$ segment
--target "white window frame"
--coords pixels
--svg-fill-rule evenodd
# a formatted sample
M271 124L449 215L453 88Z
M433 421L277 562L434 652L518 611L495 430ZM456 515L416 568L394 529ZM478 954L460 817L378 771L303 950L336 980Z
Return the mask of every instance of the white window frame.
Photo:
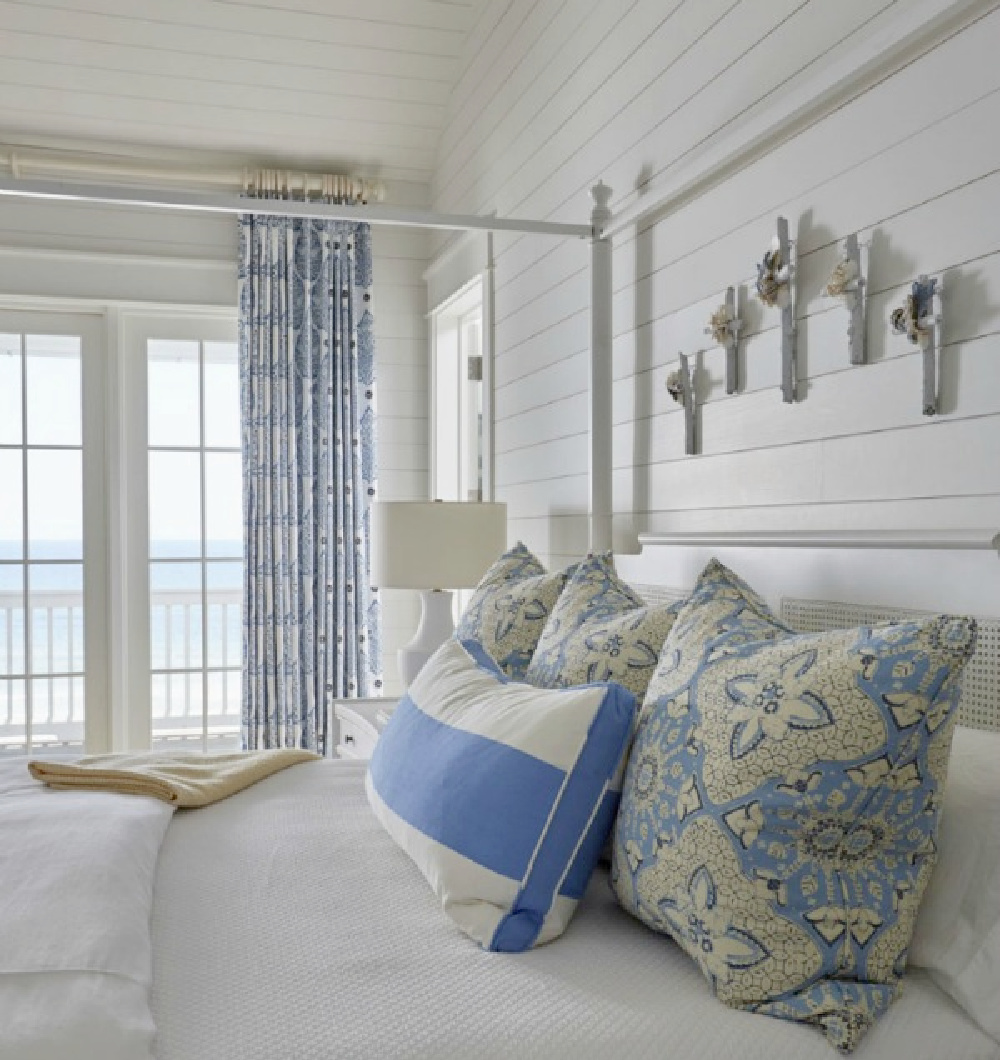
M120 432L113 458L117 488L111 491L112 505L120 507L113 518L120 535L119 562L114 565L117 580L111 613L121 625L112 636L112 648L118 651L114 673L124 697L116 702L114 740L115 748L146 749L152 743L148 493L147 348L149 340L232 342L236 340L236 314L205 314L202 310L166 312L161 307L156 310L131 310L121 314L117 380L122 394Z
M101 327L103 349L82 377L84 505L85 743L86 753L148 749L152 739L148 513L147 376L146 343L149 338L233 342L237 333L237 306L168 305L100 300L18 296L0 298L0 308L12 327L23 319L30 333L32 321L45 314L49 321L36 332L75 334L73 320ZM63 328L52 327L54 318L62 318Z
M83 551L82 555L85 661L84 684L84 747L90 753L109 749L111 728L109 694L108 553L107 546L107 483L105 449L107 359L107 322L103 313L83 310L78 305L69 311L42 304L30 305L0 303L4 328L21 333L78 335L82 338L81 377L81 423L83 498ZM30 624L31 600L25 598L25 621Z

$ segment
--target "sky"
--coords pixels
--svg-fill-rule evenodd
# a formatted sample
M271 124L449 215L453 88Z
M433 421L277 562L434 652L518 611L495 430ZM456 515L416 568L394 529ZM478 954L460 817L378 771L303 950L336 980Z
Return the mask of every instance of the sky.
M25 336L26 400L22 406L20 335L0 335L0 543L21 538L23 453L21 446L26 426L28 443L29 525L32 539L47 542L47 554L63 542L66 559L79 554L82 504L81 450L80 342L73 336ZM201 432L199 343L153 340L148 347L148 431L150 447L199 446ZM154 555L189 554L190 549L178 549L165 542L197 541L200 535L199 453L157 450L149 454L150 524ZM235 343L204 343L205 441L207 447L240 447L239 398ZM242 520L240 454L208 452L205 457L207 538L240 541ZM30 446L67 446L76 448L34 449Z

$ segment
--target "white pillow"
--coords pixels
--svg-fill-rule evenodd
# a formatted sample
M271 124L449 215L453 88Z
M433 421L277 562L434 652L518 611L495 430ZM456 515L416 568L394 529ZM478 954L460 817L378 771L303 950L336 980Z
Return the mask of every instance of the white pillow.
M1000 733L958 727L955 731L938 835L939 856L918 913L908 963L928 969L935 983L955 1000L996 1042L1000 1043Z
M487 949L517 953L561 935L586 887L612 823L619 795L610 785L629 742L636 701L633 694L613 683L549 690L508 682L478 643L449 640L431 657L394 711L373 752L365 787L373 810L389 834L415 862L456 924Z

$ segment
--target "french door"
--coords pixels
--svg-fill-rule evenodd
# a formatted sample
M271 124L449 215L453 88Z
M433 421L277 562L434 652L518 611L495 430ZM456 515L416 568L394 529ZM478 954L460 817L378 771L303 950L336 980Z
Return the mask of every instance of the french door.
M105 437L105 321L102 315L0 312L0 752L81 752L85 745L101 749L110 743L110 718L107 710L108 664Z
M0 754L170 747L213 750L239 747L242 577L242 521L239 392L234 316L111 310L93 314L0 312Z
M123 633L129 665L126 681L130 694L118 743L136 747L226 750L240 747L242 622L242 475L240 445L240 405L235 320L168 315L127 316L122 330L123 390L135 396L125 411L123 473L127 507L125 523L128 574L122 612L130 617Z

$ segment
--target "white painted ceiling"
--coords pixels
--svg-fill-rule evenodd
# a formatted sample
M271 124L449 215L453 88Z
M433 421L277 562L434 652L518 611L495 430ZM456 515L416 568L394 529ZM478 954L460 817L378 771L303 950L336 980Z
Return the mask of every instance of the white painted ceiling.
M483 0L0 0L0 142L51 146L60 139L107 145L134 145L191 152L209 151L261 163L307 164L395 181L430 182L449 94L460 73L463 46Z

